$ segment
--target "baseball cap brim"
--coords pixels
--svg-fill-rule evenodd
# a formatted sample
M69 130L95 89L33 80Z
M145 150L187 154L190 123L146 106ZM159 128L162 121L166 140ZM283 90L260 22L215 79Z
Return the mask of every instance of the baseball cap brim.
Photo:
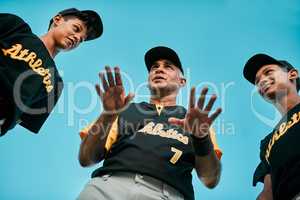
M148 70L149 72L151 68L153 64L153 63L161 59L166 59L171 61L175 66L179 68L182 73L184 74L180 60L176 52L173 50L167 47L161 46L157 46L159 47L155 47L146 52L145 57L145 63Z
M73 15L78 17L80 18L84 18L87 23L87 27L88 31L87 32L87 36L85 40L86 41L92 40L97 38L101 36L103 32L103 24L101 18L97 12L90 10L79 10L75 8L70 8L59 12L58 15L65 16L69 15ZM53 21L53 19L51 19L49 25L49 29Z
M89 10L83 10L82 13L86 13L89 17L88 18L88 26L92 28L87 28L89 29L87 39L86 37L86 41L95 39L101 36L103 32L103 24L101 19L99 15L95 11Z
M253 84L255 84L255 82L256 74L261 67L272 64L282 65L281 62L270 56L265 54L257 54L253 56L246 62L246 63L244 67L243 74L245 78L246 79Z

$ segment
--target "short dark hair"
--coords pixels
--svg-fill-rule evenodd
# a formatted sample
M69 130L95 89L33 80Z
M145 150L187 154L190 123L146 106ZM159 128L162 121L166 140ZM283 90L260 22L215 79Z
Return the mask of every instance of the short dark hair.
M75 8L71 8L60 11L56 16L59 15L61 15L62 17L69 16L73 16L84 22L87 28L87 36L85 40L86 41L95 39L101 36L103 32L103 24L101 18L98 13L92 10L79 10ZM53 23L53 18L52 18L49 23L48 30L50 29Z
M84 22L84 23L86 26L87 28L89 24L88 25L89 20L88 22L88 18L87 14L83 13L79 14L65 15L61 15L64 19L68 20L70 18L75 18L73 17L77 18L83 22ZM48 30L50 29L53 23L53 20L51 20L49 24ZM60 15L59 13L58 15Z

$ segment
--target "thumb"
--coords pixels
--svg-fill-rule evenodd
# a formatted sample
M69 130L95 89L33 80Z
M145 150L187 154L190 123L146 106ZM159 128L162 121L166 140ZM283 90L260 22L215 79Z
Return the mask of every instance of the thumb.
M182 127L184 126L184 119L180 119L172 117L171 116L168 120L169 123L173 125L176 125Z
M125 101L125 105L127 105L131 100L132 102L132 98L133 99L135 95L132 93L130 93L126 96Z

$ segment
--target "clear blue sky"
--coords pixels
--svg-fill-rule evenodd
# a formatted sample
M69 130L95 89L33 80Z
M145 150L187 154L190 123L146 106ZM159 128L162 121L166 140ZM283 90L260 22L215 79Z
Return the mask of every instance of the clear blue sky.
M56 59L57 66L62 73L65 84L64 92L56 108L37 136L20 127L16 128L0 139L0 200L31 200L35 199L52 200L70 200L75 199L86 183L95 167L89 168L81 168L77 159L80 141L78 133L86 121L90 121L97 117L101 111L101 105L93 88L98 79L97 73L106 65L119 65L125 74L123 78L125 82L127 91L136 92L136 102L147 100L148 92L145 83L147 73L143 59L144 54L148 49L158 45L169 46L177 51L185 68L188 80L188 84L178 99L179 104L186 105L187 99L187 88L195 84L198 90L205 84L210 86L210 92L218 95L217 106L222 106L224 110L215 125L219 144L224 154L222 160L223 169L220 184L213 190L206 189L198 180L194 179L196 199L253 200L262 188L261 184L256 188L252 187L252 174L258 162L259 142L272 128L279 118L274 109L260 98L251 85L242 78L243 66L247 59L255 53L264 52L289 61L296 66L300 66L300 2L296 0L285 1L275 0L193 0L187 1L171 0L159 1L117 0L111 1L97 0L75 0L71 1L53 0L49 1L19 0L0 0L0 12L7 12L19 15L29 24L38 36L46 32L49 19L62 9L73 7L81 9L94 9L101 14L104 25L104 34L100 39L84 43L76 50L58 55Z

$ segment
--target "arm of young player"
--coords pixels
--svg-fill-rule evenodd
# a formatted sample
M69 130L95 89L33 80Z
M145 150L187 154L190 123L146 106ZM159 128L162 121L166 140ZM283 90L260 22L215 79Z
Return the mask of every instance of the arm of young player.
M104 76L104 73L100 73L99 75L102 82L103 90L101 89L99 85L96 85L96 90L102 102L104 112L100 116L93 124L89 130L87 136L83 139L80 147L79 156L79 161L82 166L89 166L95 164L99 162L104 158L105 152L105 144L110 130L113 124L117 117L119 112L126 108L129 102L133 99L134 95L130 93L126 97L125 95L124 88L122 82L120 73L120 69L117 67L114 68L115 74L115 78L113 78L112 72L109 67L105 67L107 76L107 82Z
M271 177L270 174L267 174L264 178L264 187L261 193L258 195L257 200L273 200L272 187Z
M213 122L218 116L221 112L221 108L218 108L214 113L209 116L208 115L216 99L216 95L212 95L208 103L204 109L203 108L206 95L208 91L208 87L203 89L196 105L195 104L195 88L193 87L190 92L189 107L186 115L184 119L179 119L173 118L169 119L169 122L182 127L187 131L192 132L192 141L195 153L195 168L199 179L203 182L206 187L210 188L214 188L218 183L220 178L221 170L221 165L219 160L213 148L213 145L209 133L209 129Z

